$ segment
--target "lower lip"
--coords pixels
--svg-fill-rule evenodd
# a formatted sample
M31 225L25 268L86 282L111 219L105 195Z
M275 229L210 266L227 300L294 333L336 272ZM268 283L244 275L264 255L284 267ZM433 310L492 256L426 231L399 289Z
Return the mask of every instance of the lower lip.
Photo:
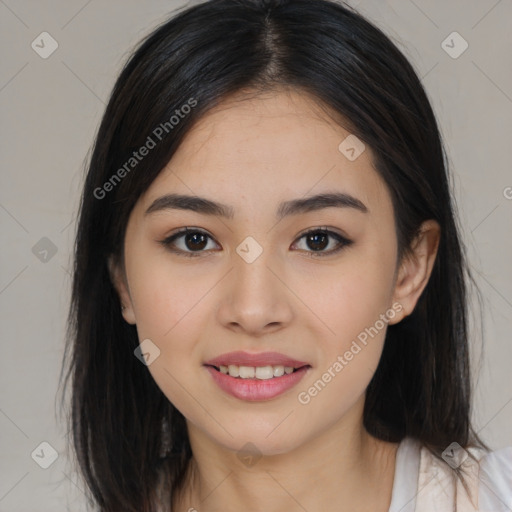
M211 366L206 366L215 383L225 392L230 395L239 399L249 401L260 401L269 400L285 392L295 386L304 376L310 368L309 366L302 367L290 374L286 374L280 377L276 377L269 379L247 379L235 378L222 373Z

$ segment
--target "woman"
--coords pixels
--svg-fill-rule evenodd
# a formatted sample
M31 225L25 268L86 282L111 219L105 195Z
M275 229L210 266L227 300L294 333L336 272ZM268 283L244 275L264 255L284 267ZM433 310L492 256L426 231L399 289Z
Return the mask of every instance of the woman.
M458 233L440 135L429 101L409 62L380 30L344 5L322 0L217 0L191 7L162 25L143 41L118 78L97 135L83 192L77 238L68 356L73 395L71 424L78 460L95 504L100 511L323 510L422 511L441 510L508 510L512 499L512 448L491 452L471 427L466 278L470 278Z

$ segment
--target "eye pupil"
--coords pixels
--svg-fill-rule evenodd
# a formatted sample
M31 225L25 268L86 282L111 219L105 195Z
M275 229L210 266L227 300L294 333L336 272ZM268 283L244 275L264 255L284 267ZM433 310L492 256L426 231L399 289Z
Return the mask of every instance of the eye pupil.
M206 237L203 233L199 233L195 233L187 234L185 237L185 243L188 249L193 250L200 250L205 247L207 242ZM202 240L198 241L198 239L199 238ZM192 247L190 244L191 241Z
M312 249L316 250L320 250L325 249L325 248L328 244L328 238L327 234L320 232L308 235L307 240L308 240L308 244ZM318 239L319 237L323 239L320 243L320 247L315 247L315 244L318 244ZM309 245L311 241L312 245L313 243L313 246Z

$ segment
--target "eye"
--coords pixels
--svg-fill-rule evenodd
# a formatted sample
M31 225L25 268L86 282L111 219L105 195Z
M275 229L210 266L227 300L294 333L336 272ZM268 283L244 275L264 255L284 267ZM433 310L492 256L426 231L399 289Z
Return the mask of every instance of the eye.
M208 245L208 239L213 240L207 233L201 230L187 227L158 242L172 252L187 257L195 257L199 256L204 252ZM313 251L306 251L310 257L322 257L331 255L340 251L345 247L350 245L354 242L339 234L326 228L315 228L301 235L298 240L306 239L306 243ZM333 249L326 251L324 249L329 246L329 239L333 239L336 243ZM177 240L182 241L182 247L178 247Z
M185 228L171 235L159 242L165 247L172 252L187 257L199 257L207 245L208 238L212 238L205 232L195 228ZM181 239L185 247L180 248L176 248L176 240Z
M298 240L306 239L306 245L313 249L312 251L307 251L309 257L325 257L339 252L345 247L350 245L354 242L333 231L323 228L317 228L308 231L300 236ZM324 249L329 246L329 238L333 239L337 242L332 249L325 251Z

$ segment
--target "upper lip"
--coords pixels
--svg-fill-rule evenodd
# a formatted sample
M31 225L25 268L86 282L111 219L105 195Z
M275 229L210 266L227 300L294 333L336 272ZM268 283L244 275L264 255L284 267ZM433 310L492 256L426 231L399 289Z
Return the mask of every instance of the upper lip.
M266 366L276 366L280 365L288 367L298 368L309 365L308 363L297 360L276 352L262 352L253 354L241 351L235 351L218 356L205 362L204 365L217 366L217 367L221 365L226 366L232 365L253 367Z

